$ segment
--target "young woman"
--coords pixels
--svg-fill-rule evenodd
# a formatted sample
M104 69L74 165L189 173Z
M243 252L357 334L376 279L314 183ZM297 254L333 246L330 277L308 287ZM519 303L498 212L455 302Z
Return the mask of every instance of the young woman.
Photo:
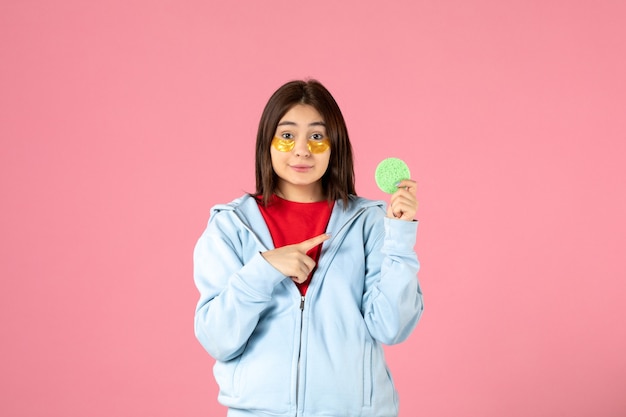
M195 315L195 330L198 340L215 360L214 375L219 385L219 401L228 408L228 416L322 416L326 417L353 416L391 417L399 415L397 393L385 361L382 345L399 343L407 338L420 318L423 308L421 291L417 278L419 266L414 249L417 227L416 183L411 180L401 180L385 211L385 203L357 197L354 185L352 149L343 117L335 100L323 85L314 80L289 82L278 89L268 101L260 121L256 145L256 192L211 209L208 225L197 243L194 253L194 277L200 296Z

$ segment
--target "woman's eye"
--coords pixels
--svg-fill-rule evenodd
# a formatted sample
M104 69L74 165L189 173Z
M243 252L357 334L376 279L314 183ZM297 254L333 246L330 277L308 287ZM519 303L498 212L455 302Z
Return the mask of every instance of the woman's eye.
M283 139L293 139L293 135L290 133L284 132L286 133L283 133L279 136Z
M311 139L316 140L322 140L324 137L324 135L319 133L313 133L315 134L311 135Z

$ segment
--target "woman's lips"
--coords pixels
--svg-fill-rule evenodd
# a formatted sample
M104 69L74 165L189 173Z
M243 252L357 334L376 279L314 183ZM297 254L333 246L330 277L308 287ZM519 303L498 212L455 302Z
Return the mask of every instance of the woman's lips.
M303 165L297 164L299 165L292 165L290 166L294 171L299 172L305 172L309 171L312 167L313 166L307 165Z

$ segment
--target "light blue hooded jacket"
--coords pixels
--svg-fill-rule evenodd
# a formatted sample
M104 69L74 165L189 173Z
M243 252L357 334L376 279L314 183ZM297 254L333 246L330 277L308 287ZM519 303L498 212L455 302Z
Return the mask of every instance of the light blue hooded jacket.
M271 236L254 198L246 195L228 204L212 207L207 228L197 242L194 252L194 281L201 295L195 312L195 333L201 344L215 360L214 375L220 389L218 401L229 408L228 416L371 417L390 417L399 415L397 393L385 361L382 345L399 343L409 337L423 311L422 293L417 278L419 264L414 249L418 223L386 218L384 202L352 197L347 209L339 200L334 206L327 229L332 237L323 243L320 259L305 298L301 296L295 284L267 262L260 253L274 248Z

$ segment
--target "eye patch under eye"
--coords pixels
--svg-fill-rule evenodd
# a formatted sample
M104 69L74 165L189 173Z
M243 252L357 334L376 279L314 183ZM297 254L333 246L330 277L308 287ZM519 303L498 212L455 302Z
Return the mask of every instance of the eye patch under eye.
M326 138L319 140L308 139L308 148L311 153L316 154L322 153L330 148L330 140ZM291 139L285 139L277 137L274 137L272 141L272 145L277 151L284 152L288 152L292 150L295 146L295 140Z
M292 150L295 146L295 140L291 139L285 139L277 137L274 137L271 144L277 151L284 152L288 152Z
M317 154L325 152L326 150L330 148L330 141L327 137L323 139L319 140L308 140L308 148L311 153Z

